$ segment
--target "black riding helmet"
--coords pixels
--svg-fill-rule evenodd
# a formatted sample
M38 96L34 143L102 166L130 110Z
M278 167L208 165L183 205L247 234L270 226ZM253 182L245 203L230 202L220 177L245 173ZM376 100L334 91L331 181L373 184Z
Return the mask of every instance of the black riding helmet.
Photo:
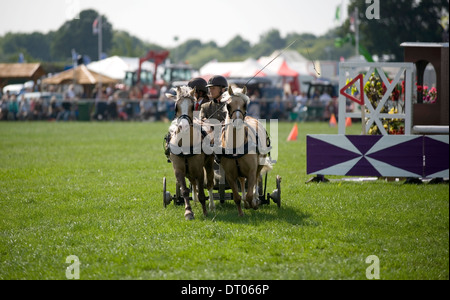
M206 80L200 77L199 77L191 79L188 83L188 86L192 88L196 87L196 91L201 91L205 93L206 94L208 93Z
M209 79L208 83L206 86L206 87L217 86L224 88L226 88L228 87L228 83L225 77L224 77L220 75L215 75Z

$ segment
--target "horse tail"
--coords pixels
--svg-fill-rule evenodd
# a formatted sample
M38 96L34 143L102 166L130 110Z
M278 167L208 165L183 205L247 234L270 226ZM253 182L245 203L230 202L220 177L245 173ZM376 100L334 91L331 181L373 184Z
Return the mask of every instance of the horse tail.
M273 165L269 156L260 156L260 163L262 159L262 161L261 165L263 165L263 168L261 170L261 175L266 175L264 174L268 173L273 170Z

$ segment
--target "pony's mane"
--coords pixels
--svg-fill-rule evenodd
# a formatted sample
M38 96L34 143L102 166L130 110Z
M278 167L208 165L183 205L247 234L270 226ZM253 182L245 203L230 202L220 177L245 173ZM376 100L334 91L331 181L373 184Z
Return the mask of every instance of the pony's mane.
M188 86L179 86L181 87L177 88L177 98L189 97L191 96L190 93L192 92L192 88Z
M235 88L234 86L233 91L234 96L237 96L241 98L248 104L250 103L250 99L247 95L243 93L243 89L236 87ZM225 91L223 95L223 101L228 101L231 97L231 95L229 93L229 91Z

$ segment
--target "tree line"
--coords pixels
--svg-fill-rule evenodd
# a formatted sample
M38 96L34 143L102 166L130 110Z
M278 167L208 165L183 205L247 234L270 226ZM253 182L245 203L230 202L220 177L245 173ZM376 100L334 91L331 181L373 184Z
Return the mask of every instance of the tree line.
M283 38L277 29L271 29L260 36L259 42L253 45L238 34L224 46L220 47L214 41L204 42L198 39L190 39L169 50L171 60L177 62L187 62L198 68L214 58L220 61L239 61L250 57L257 58L264 55L269 55L274 51L283 48L296 39L302 42L296 43L292 49L309 56L309 53L314 53L313 59L338 59L342 56L347 57L351 55L352 47L334 48L335 31L333 30L322 36L318 37L312 34L305 33L301 34L292 33ZM18 62L19 53L23 54L25 60L29 62L37 61L47 63L72 64L72 48L94 61L98 59L98 37L93 34L92 25L98 14L95 10L87 10L80 12L80 18L65 22L58 30L45 33L36 32L30 33L8 33L0 38L0 62ZM139 57L144 56L149 50L163 50L162 46L144 41L126 31L114 30L113 26L104 15L103 18L103 51L109 56L116 55L120 56Z
M351 17L355 7L359 7L360 33L361 44L372 55L388 55L392 61L403 61L403 50L399 45L406 41L441 42L446 29L448 37L448 0L424 0L420 1L400 0L380 0L380 20L370 20L365 17L368 4L360 0L351 0L348 7L349 17L341 26L337 26L320 37L309 33L290 33L283 37L277 29L271 29L260 36L259 42L253 45L238 34L224 46L220 47L213 41L204 43L198 39L190 39L169 50L171 60L177 62L187 62L198 68L213 59L221 61L240 61L250 57L256 58L269 55L274 51L285 47L294 41L299 41L290 47L309 59L316 60L338 60L342 57L347 58L355 54L351 25ZM51 69L72 63L72 48L94 61L98 59L98 47L97 36L93 34L92 25L99 13L94 10L85 10L79 13L80 18L65 22L58 30L45 33L36 32L30 33L8 33L0 37L0 62L17 62L21 52L27 62L37 61L45 63ZM162 46L144 41L125 31L115 30L107 18L103 15L103 51L108 56L114 55L136 57L144 56L149 50L163 50ZM447 14L447 30L441 20Z

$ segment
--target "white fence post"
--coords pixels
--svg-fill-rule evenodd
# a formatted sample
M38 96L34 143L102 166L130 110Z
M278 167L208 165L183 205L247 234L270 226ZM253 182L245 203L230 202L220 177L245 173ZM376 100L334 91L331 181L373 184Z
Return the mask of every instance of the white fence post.
M414 81L413 75L414 67L414 63L357 63L345 62L339 64L339 90L345 86L348 79L352 80L360 73L365 74L363 85L365 85L373 72L377 72L380 78L386 87L386 91L376 108L373 107L365 94L364 95L366 107L361 107L362 110L366 108L370 111L366 115L367 122L365 129L367 133L372 124L376 123L383 136L389 133L383 128L382 119L403 119L405 124L405 135L410 135L412 127L412 101ZM381 113L381 109L389 98L394 88L402 79L405 80L405 109L404 113L391 114ZM339 115L338 134L345 134L346 129L345 122L346 118L361 118L360 112L346 112L346 97L339 93ZM385 74L385 68L398 70L392 82L389 82ZM364 93L364 90L359 92L359 85L356 85L359 93Z

